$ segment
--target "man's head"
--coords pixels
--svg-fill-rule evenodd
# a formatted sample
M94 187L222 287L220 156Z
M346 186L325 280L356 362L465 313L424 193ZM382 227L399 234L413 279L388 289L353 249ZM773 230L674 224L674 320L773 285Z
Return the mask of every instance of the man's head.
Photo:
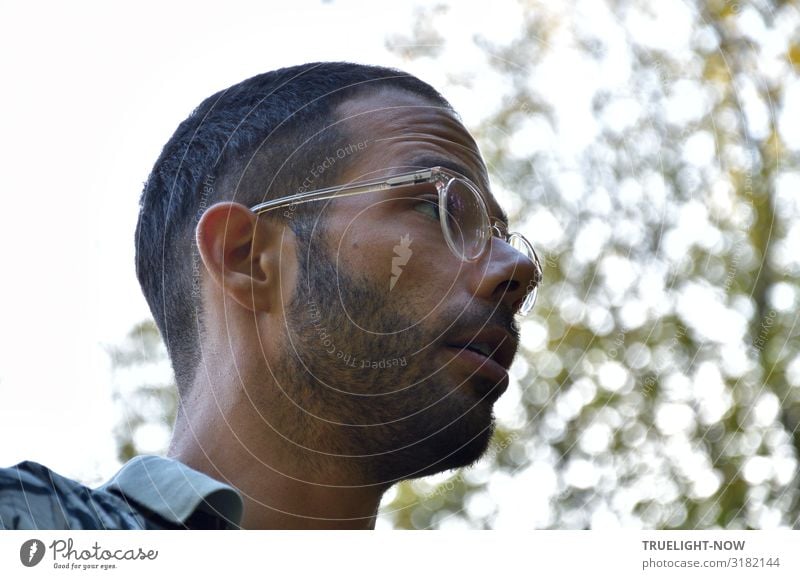
M492 432L492 406L508 381L496 364L462 348L470 342L486 342L509 362L518 341L512 314L536 275L533 265L503 242L495 239L479 261L457 260L444 241L428 187L378 192L290 206L257 217L248 209L264 200L436 166L450 167L475 182L493 219L503 214L489 192L486 169L476 145L446 101L430 85L397 70L342 63L315 63L259 75L208 98L177 130L157 162L143 192L137 235L137 274L169 352L183 401L211 396L221 409L246 405L268 437L276 434L296 447L303 460L320 468L337 462L353 479L377 485L470 463L485 450ZM198 384L226 384L225 389L197 392Z

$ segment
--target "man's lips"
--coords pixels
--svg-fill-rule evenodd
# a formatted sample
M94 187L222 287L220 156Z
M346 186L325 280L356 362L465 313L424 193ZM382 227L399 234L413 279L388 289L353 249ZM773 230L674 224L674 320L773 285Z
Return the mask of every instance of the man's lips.
M488 358L506 371L510 368L517 350L518 343L509 333L498 326L493 326L465 333L461 335L447 340L446 346L454 347Z
M467 372L464 381L475 384L480 395L485 396L494 390L495 394L492 398L495 400L506 391L509 383L509 377L506 369L489 357L463 347L453 346L447 346L445 349L451 357L445 364ZM481 378L474 381L473 378Z
M448 363L467 372L467 376L481 378L477 380L467 379L472 383L481 385L476 387L483 396L493 391L496 393L495 400L507 389L509 381L508 370L512 363L517 350L518 342L510 333L499 326L494 325L464 332L446 340L445 348L452 356Z

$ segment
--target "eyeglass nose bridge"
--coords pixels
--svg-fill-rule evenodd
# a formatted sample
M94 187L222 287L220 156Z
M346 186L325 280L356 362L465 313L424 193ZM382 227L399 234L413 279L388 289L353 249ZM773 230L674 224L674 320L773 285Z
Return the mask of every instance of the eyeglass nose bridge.
M504 241L519 253L532 261L535 269L534 277L527 284L524 296L519 301L514 315L523 317L527 316L533 308L537 299L539 290L543 277L542 266L538 254L528 240L521 234L517 232L508 232L504 227L500 227L496 222L490 225L491 233ZM517 238L527 251L514 247L513 241Z
M521 233L508 231L502 222L495 222L490 225L491 232L513 247L513 242L515 238L523 245L527 248L527 252L516 248L514 249L529 258L534 264L536 271L536 275L533 284L538 287L541 283L543 276L542 265L538 254L530 243Z
M514 238L519 239L523 244L529 248L532 253L530 257L537 268L537 277L541 277L541 265L538 258L538 255L530 243L521 233L515 232L509 232L505 224L495 218L490 218L490 224L489 228L492 236L496 236L508 244L513 246L512 242Z
M490 230L492 230L492 233L504 241L508 242L510 238L508 231L500 227L500 221L496 221L490 224Z

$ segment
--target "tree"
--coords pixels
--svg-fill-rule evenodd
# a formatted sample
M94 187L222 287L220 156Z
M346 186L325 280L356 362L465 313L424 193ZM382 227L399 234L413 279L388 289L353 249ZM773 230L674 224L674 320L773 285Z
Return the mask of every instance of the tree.
M118 413L114 434L118 451L118 460L123 463L135 456L144 453L163 454L167 449L170 430L176 416L178 399L171 368L164 343L153 320L146 320L134 327L123 344L108 349L114 372L114 379L112 387L112 398Z
M578 528L613 526L656 528L755 528L798 525L797 463L800 363L796 314L799 264L789 247L797 249L798 138L782 120L792 105L787 92L798 80L798 10L795 2L760 3L611 1L587 14L544 2L523 2L519 36L501 45L478 35L473 42L483 50L483 62L448 60L446 42L433 48L430 36L391 39L392 47L410 59L444 58L454 87L463 82L476 94L486 82L501 89L475 128L496 182L517 194L511 202L546 261L545 282L524 345L526 362L519 366L518 411L502 421L495 449L484 463L442 479L404 483L390 504L396 526L424 528L453 524L473 527ZM421 14L418 31L458 30L457 7ZM553 92L547 81L568 87Z

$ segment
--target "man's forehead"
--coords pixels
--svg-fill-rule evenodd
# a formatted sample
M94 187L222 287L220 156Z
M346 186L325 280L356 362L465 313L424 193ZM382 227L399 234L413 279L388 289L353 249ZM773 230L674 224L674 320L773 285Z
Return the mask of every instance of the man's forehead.
M367 138L379 146L371 149L383 149L395 144L416 143L427 149L438 148L444 153L461 158L476 181L484 177L486 173L483 161L473 138L450 108L421 96L394 89L384 89L375 92L358 96L344 102L338 107L339 120L343 123L345 130L357 132L359 137Z
M507 223L507 217L490 192L487 171L475 141L451 110L420 96L397 90L383 90L348 100L340 105L338 112L347 132L354 131L352 136L362 139L367 138L372 145L365 150L365 155L353 160L358 169L363 171L387 169L415 169L442 166L463 175L475 183L484 195L491 214Z

